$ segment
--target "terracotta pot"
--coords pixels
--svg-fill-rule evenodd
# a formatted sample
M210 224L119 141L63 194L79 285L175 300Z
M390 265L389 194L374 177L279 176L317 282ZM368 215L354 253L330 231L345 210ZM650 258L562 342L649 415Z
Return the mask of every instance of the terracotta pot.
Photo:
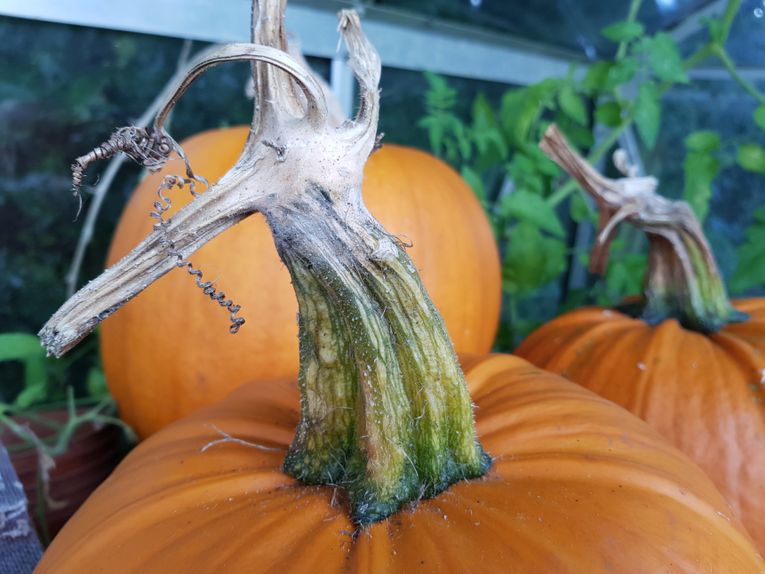
M56 464L50 475L50 498L57 503L54 508L41 506L42 489L38 482L38 457L36 451L10 432L5 431L1 438L9 452L11 460L22 483L29 502L29 514L34 520L38 534L44 543L49 542L91 493L113 470L126 452L125 443L121 430L113 425L96 426L91 424L84 424L77 429L66 452L54 459ZM54 434L55 430L39 423L17 416L16 421L30 426L37 436L44 440ZM61 423L67 420L68 413L64 409L39 412L39 415L52 422Z

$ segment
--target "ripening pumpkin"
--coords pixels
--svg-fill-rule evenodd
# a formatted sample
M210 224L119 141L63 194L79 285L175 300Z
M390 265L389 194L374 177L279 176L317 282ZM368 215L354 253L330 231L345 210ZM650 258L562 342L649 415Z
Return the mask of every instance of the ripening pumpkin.
M248 323L233 337L227 334L227 314L204 298L184 270L174 270L101 327L102 358L110 390L119 405L121 415L143 438L198 407L215 402L244 382L296 376L298 369L297 308L288 273L276 254L267 224L262 217L252 217L196 252L191 261L240 305ZM387 144L371 156L364 174L364 202L388 230L406 243L412 243L410 252L459 352L484 353L491 349L499 318L501 283L498 253L490 226L474 194L456 172L432 155L410 148ZM249 127L207 131L181 143L197 173L214 183L231 167L241 152ZM179 171L177 163L142 181L123 213L111 246L108 263L115 263L150 232L155 221L149 217L161 176ZM191 195L185 191L173 191L171 214L190 201Z
M695 216L685 203L675 202L660 210L661 223L651 222L650 209L639 210L630 220L649 235L649 264L642 301L623 310L589 307L570 312L548 323L530 335L515 352L539 366L569 378L643 418L704 469L727 498L761 551L765 553L765 299L738 301L731 307L710 249Z
M125 572L158 573L357 572L496 572L526 574L588 573L760 573L764 567L724 501L703 473L638 419L584 389L543 372L515 357L499 355L469 359L464 365L471 394L475 401L478 436L496 461L484 478L460 482L436 497L419 503L357 533L348 516L343 492L330 486L304 486L280 470L299 416L298 393L295 383L249 384L238 389L220 403L173 424L141 443L73 518L45 554L37 573ZM206 447L221 438L218 429L260 448L232 442Z

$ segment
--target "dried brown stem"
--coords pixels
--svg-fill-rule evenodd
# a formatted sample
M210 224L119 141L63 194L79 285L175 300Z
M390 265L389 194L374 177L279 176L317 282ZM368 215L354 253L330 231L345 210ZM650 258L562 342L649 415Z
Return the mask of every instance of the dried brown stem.
M111 159L93 192L71 264L65 278L67 298L73 294L77 285L82 264L86 250L92 238L101 207L113 181L126 159L126 155L120 154ZM173 88L185 73L185 68L188 61L188 52L191 46L191 41L185 41L178 62L178 68L173 76L145 111L132 125L143 128L149 125L163 103L170 95ZM201 57L205 54L212 52L215 48L207 48L200 51L197 57Z
M307 105L305 118L311 126L316 127L322 125L327 113L323 95L321 88L316 82L312 74L303 68L287 54L277 48L245 43L234 43L217 48L210 54L192 61L184 76L174 87L172 95L167 99L154 120L154 129L158 132L162 132L167 116L191 84L203 73L209 68L226 62L243 61L251 61L265 63L283 70L297 81L306 99Z

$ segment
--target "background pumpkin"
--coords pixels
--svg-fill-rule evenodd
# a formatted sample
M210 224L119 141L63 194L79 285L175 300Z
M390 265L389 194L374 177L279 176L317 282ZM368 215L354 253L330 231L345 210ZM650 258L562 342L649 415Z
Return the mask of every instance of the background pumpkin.
M142 438L198 407L217 401L243 382L296 376L298 370L297 307L288 272L277 256L265 219L258 215L250 217L194 254L192 262L240 305L248 322L235 337L228 336L228 314L205 299L184 271L176 269L154 284L101 327L102 360L109 386L119 405L121 415ZM388 144L372 155L365 170L363 193L366 206L390 232L413 244L409 251L458 351L483 354L491 349L499 318L501 283L499 259L491 228L474 194L456 172L436 158L419 150ZM197 173L214 183L240 156L249 126L203 132L181 143ZM155 221L148 216L162 175L181 171L177 163L144 179L134 194L121 219L109 252L108 265L117 261L149 234ZM191 200L191 195L185 191L173 191L170 215Z
M570 312L544 325L524 341L515 353L543 368L559 373L642 417L701 466L721 489L763 553L765 549L765 384L765 298L734 302L736 309L749 315L744 321L732 310L699 224L687 220L692 211L683 204L675 204L675 219L657 231L676 229L682 240L675 245L695 246L709 258L695 258L695 271L689 277L673 272L672 297L664 297L664 263L677 268L679 260L668 240L638 218L634 223L648 232L652 250L643 303L638 306L648 312L647 318L637 318L616 310L591 307ZM602 184L591 179L580 180L588 191ZM694 253L691 248L684 256L690 261ZM696 304L688 303L693 294ZM704 287L696 293L697 283Z
M286 451L299 417L298 393L294 383L250 384L235 390L228 398L162 430L139 445L75 516L49 548L36 572L148 572L500 572L534 574L619 572L623 574L652 572L756 574L765 568L727 506L706 476L641 421L597 396L508 355L469 358L464 362L469 388L477 406L477 428L483 444L496 460L490 472L481 479L462 481L440 495L394 515L356 535L347 514L342 491L332 487L305 486L280 472L284 454L231 443L203 448L221 437L216 428L249 442Z

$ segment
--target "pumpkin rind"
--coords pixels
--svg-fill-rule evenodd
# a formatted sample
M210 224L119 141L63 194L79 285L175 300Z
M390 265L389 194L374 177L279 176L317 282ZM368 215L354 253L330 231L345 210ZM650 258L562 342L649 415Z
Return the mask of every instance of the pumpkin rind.
M643 423L602 398L507 355L467 359L465 363L468 384L476 403L477 427L482 442L496 462L485 477L453 485L450 489L354 534L341 491L328 487L303 486L279 470L299 416L298 393L294 383L249 384L234 391L226 400L169 426L139 445L66 526L42 559L37 573L206 572L503 572L529 574L632 573L663 572L760 574L765 567L725 502L702 472ZM231 443L202 448L221 437L218 429L251 443L285 450L278 453Z
M553 320L534 332L521 344L516 353L542 368L558 373L624 407L645 420L705 470L728 500L762 552L765 548L765 385L765 299L734 302L737 309L750 315L748 321L728 325L715 334L707 335L687 330L671 319L654 327L615 311L599 308L580 309Z
M191 261L240 304L249 323L234 337L229 337L227 315L200 295L199 290L183 270L176 270L154 284L101 327L102 358L109 386L119 405L121 414L142 438L195 409L224 398L233 388L247 381L294 377L298 372L297 307L288 272L277 256L265 219L256 214L196 252ZM499 318L501 280L497 248L488 222L475 196L456 172L435 157L415 149L388 144L372 155L365 170L364 202L390 232L413 245L409 251L458 351L470 353L488 353L493 342ZM241 152L249 127L239 127L201 133L181 143L196 171L212 182L224 174ZM175 164L143 180L129 202L114 237L107 263L114 263L150 232L154 221L148 216L161 176L179 170ZM173 213L192 199L188 191L172 191ZM172 343L172 356L166 352Z

